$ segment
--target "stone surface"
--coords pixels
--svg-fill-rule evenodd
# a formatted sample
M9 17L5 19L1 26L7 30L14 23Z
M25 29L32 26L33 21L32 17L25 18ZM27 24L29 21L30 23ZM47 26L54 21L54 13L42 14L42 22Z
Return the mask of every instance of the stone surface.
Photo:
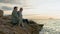
M28 23L27 22L26 23L24 22L24 28L21 27L20 26L14 26L11 24L11 16L3 16L3 12L1 12L1 10L0 10L0 15L1 17L0 17L0 34L39 34L39 31L41 31L43 27L43 24L38 24L31 20L28 20ZM2 13L2 14L1 14Z
M0 10L0 17L3 16L3 10Z

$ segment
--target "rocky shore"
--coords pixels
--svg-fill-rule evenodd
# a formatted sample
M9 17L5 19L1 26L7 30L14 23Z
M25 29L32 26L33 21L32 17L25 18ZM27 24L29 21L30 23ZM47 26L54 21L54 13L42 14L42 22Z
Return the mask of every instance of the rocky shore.
M3 10L0 10L0 34L39 34L39 33L42 29L43 28L43 24L38 24L31 20L27 19L28 20L28 24L25 22L24 21L25 28L21 28L21 27L17 25L18 26L13 26L11 23L11 15L9 16L3 16Z

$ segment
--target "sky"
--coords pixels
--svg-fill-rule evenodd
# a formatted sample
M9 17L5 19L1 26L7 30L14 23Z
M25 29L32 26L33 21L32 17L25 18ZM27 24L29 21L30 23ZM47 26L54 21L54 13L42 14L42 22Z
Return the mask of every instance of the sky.
M25 15L34 14L35 14L47 16L51 16L55 17L60 18L60 0L0 0L0 9L4 10L6 14L6 11L10 11L7 13L10 13L13 9L14 6L18 6L19 8L22 7L24 8L23 13L23 15L27 14Z

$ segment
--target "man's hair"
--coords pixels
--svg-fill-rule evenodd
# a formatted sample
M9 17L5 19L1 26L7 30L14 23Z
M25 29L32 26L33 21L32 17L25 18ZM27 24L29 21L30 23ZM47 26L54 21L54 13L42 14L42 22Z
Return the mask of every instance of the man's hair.
M23 10L23 8L20 8L20 10Z
M16 7L15 5L14 9L18 8Z

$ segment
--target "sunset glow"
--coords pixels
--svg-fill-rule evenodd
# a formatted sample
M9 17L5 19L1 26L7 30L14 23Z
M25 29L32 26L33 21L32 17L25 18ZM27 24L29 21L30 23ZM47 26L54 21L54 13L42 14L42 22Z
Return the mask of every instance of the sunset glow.
M24 11L23 9L23 15L37 15L42 16L40 15L45 16L46 16L54 18L60 18L60 0L10 0L12 1L8 0L0 0L0 5L1 3L0 8L1 9L5 11L4 14L11 14L14 6L18 6L18 8L23 7ZM3 7L8 7L6 9ZM9 10L7 9L9 6ZM8 12L7 13L7 11L8 11Z

